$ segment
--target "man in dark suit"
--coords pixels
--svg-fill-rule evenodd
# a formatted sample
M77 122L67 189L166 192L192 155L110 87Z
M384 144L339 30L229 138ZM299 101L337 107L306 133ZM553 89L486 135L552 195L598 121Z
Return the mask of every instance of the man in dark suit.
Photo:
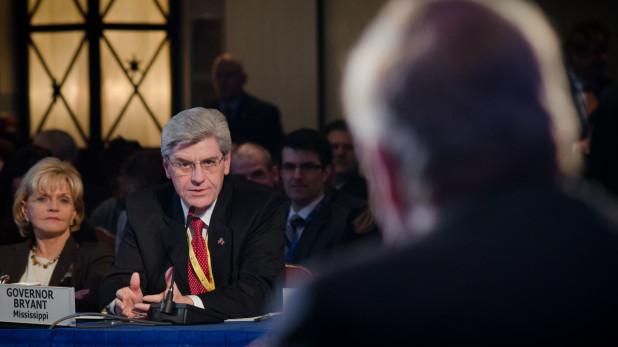
M565 186L566 177L576 175L576 156L570 148L577 137L575 110L570 99L557 38L539 8L529 2L505 0L402 0L390 2L353 50L343 85L345 111L372 189L376 216L381 224L385 240L391 245L385 253L365 249L360 264L348 266L314 281L290 308L284 323L280 344L299 346L348 345L450 345L617 344L618 304L618 228L616 207L594 194Z
M608 59L610 33L601 22L593 20L585 20L572 25L567 35L564 46L567 69L572 95L577 109L581 126L581 138L575 148L583 154L588 154L590 137L595 120L594 113L607 88L613 82L604 74Z
M212 66L213 85L218 99L210 103L206 107L218 109L225 115L229 125L233 143L239 144L246 142L252 142L262 145L277 159L280 150L279 146L283 133L278 107L254 97L244 91L244 86L248 78L241 61L227 52L216 58Z
M291 202L287 215L286 240L286 262L306 265L316 271L312 263L330 254L341 245L352 231L350 211L339 204L333 203L325 193L330 181L332 154L328 141L316 131L311 129L300 129L285 136L283 141L281 174L284 190Z
M283 251L284 243L284 196L274 192L267 187L237 177L229 178L231 139L225 118L218 110L195 108L178 113L162 128L161 149L166 176L173 182L164 185L141 191L129 196L127 204L127 225L115 261L101 287L101 306L110 305L111 311L122 316L133 317L137 314L146 315L150 306L147 302L160 302L170 281L172 266L177 288L174 295L174 302L191 304L231 318L253 316L263 314L284 269ZM186 217L189 213L193 215L192 222L185 229Z

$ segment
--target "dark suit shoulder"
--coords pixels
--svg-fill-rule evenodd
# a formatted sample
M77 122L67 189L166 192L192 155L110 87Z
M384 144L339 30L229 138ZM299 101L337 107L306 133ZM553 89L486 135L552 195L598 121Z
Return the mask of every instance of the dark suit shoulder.
M7 274L11 277L10 282L11 283L19 282L19 278L25 269L26 260L30 248L33 242L29 238L28 240L18 243L0 246L0 274Z
M96 242L84 242L79 245L79 253L82 258L88 258L100 256L114 256L114 250L112 246L106 243Z
M242 199L250 196L256 199L270 199L274 198L277 200L283 200L286 198L283 194L276 191L272 188L268 186L248 180L245 177L237 175L229 175L225 177L224 186L229 185L228 189L233 191L234 199Z
M357 175L349 179L341 188L341 191L343 191L358 198L366 201L368 198L368 187L366 179L359 175Z
M249 94L245 93L242 106L246 106L247 108L251 108L257 110L274 112L279 113L278 107L273 104L257 98Z
M127 214L130 211L139 211L139 213L153 214L162 211L174 211L180 207L180 202L178 194L177 194L171 181L160 185L139 190L129 195L127 199Z

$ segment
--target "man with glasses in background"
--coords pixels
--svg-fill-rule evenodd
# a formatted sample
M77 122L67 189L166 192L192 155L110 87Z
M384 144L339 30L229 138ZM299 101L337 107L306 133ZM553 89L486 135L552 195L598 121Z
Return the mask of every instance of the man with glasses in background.
M349 210L331 201L325 193L332 173L332 151L327 140L316 131L309 129L299 129L284 137L282 145L282 156L281 175L284 191L291 201L287 217L285 254L287 263L300 264L305 265L315 272L320 271L316 266L316 261L320 260L342 245L352 234L351 218Z
M101 286L100 303L119 316L134 317L138 315L147 316L150 303L161 302L173 272L175 281L174 302L194 305L233 318L256 316L264 313L273 296L278 281L284 272L284 230L285 200L283 195L239 177L226 176L230 168L231 137L225 117L215 109L194 108L177 113L163 128L161 138L161 152L166 175L171 181L164 185L143 190L129 196L127 204L127 221L124 238L108 275ZM187 222L188 215L192 215L191 222Z

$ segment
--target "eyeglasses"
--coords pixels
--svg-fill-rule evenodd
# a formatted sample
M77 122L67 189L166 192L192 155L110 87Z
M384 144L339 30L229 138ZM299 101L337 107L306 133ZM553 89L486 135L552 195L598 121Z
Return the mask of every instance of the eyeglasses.
M284 163L281 168L282 172L286 173L290 173L295 172L297 168L300 169L301 172L305 173L314 171L323 168L323 166L321 165L316 164L312 163L303 163L298 165L291 163Z
M182 174L191 174L196 168L198 163L201 168L203 172L209 173L213 173L222 161L224 160L225 156L220 157L222 158L209 158L196 163L197 162L190 162L181 160L175 161L171 161L169 157L167 157L168 162L173 166L176 171Z

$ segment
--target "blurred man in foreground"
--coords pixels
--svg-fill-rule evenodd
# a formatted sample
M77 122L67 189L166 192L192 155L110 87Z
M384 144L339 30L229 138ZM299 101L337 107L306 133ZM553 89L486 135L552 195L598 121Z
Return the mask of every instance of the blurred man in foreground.
M555 34L536 6L518 1L443 0L417 1L403 0L390 3L361 39L347 67L344 82L344 106L369 180L385 239L393 245L387 255L362 254L371 259L315 281L290 311L281 340L282 345L335 345L494 344L616 342L615 327L618 322L615 313L618 308L618 225L597 208L597 196L582 197L577 189L563 185L563 178L576 172L570 145L577 136L574 112Z

